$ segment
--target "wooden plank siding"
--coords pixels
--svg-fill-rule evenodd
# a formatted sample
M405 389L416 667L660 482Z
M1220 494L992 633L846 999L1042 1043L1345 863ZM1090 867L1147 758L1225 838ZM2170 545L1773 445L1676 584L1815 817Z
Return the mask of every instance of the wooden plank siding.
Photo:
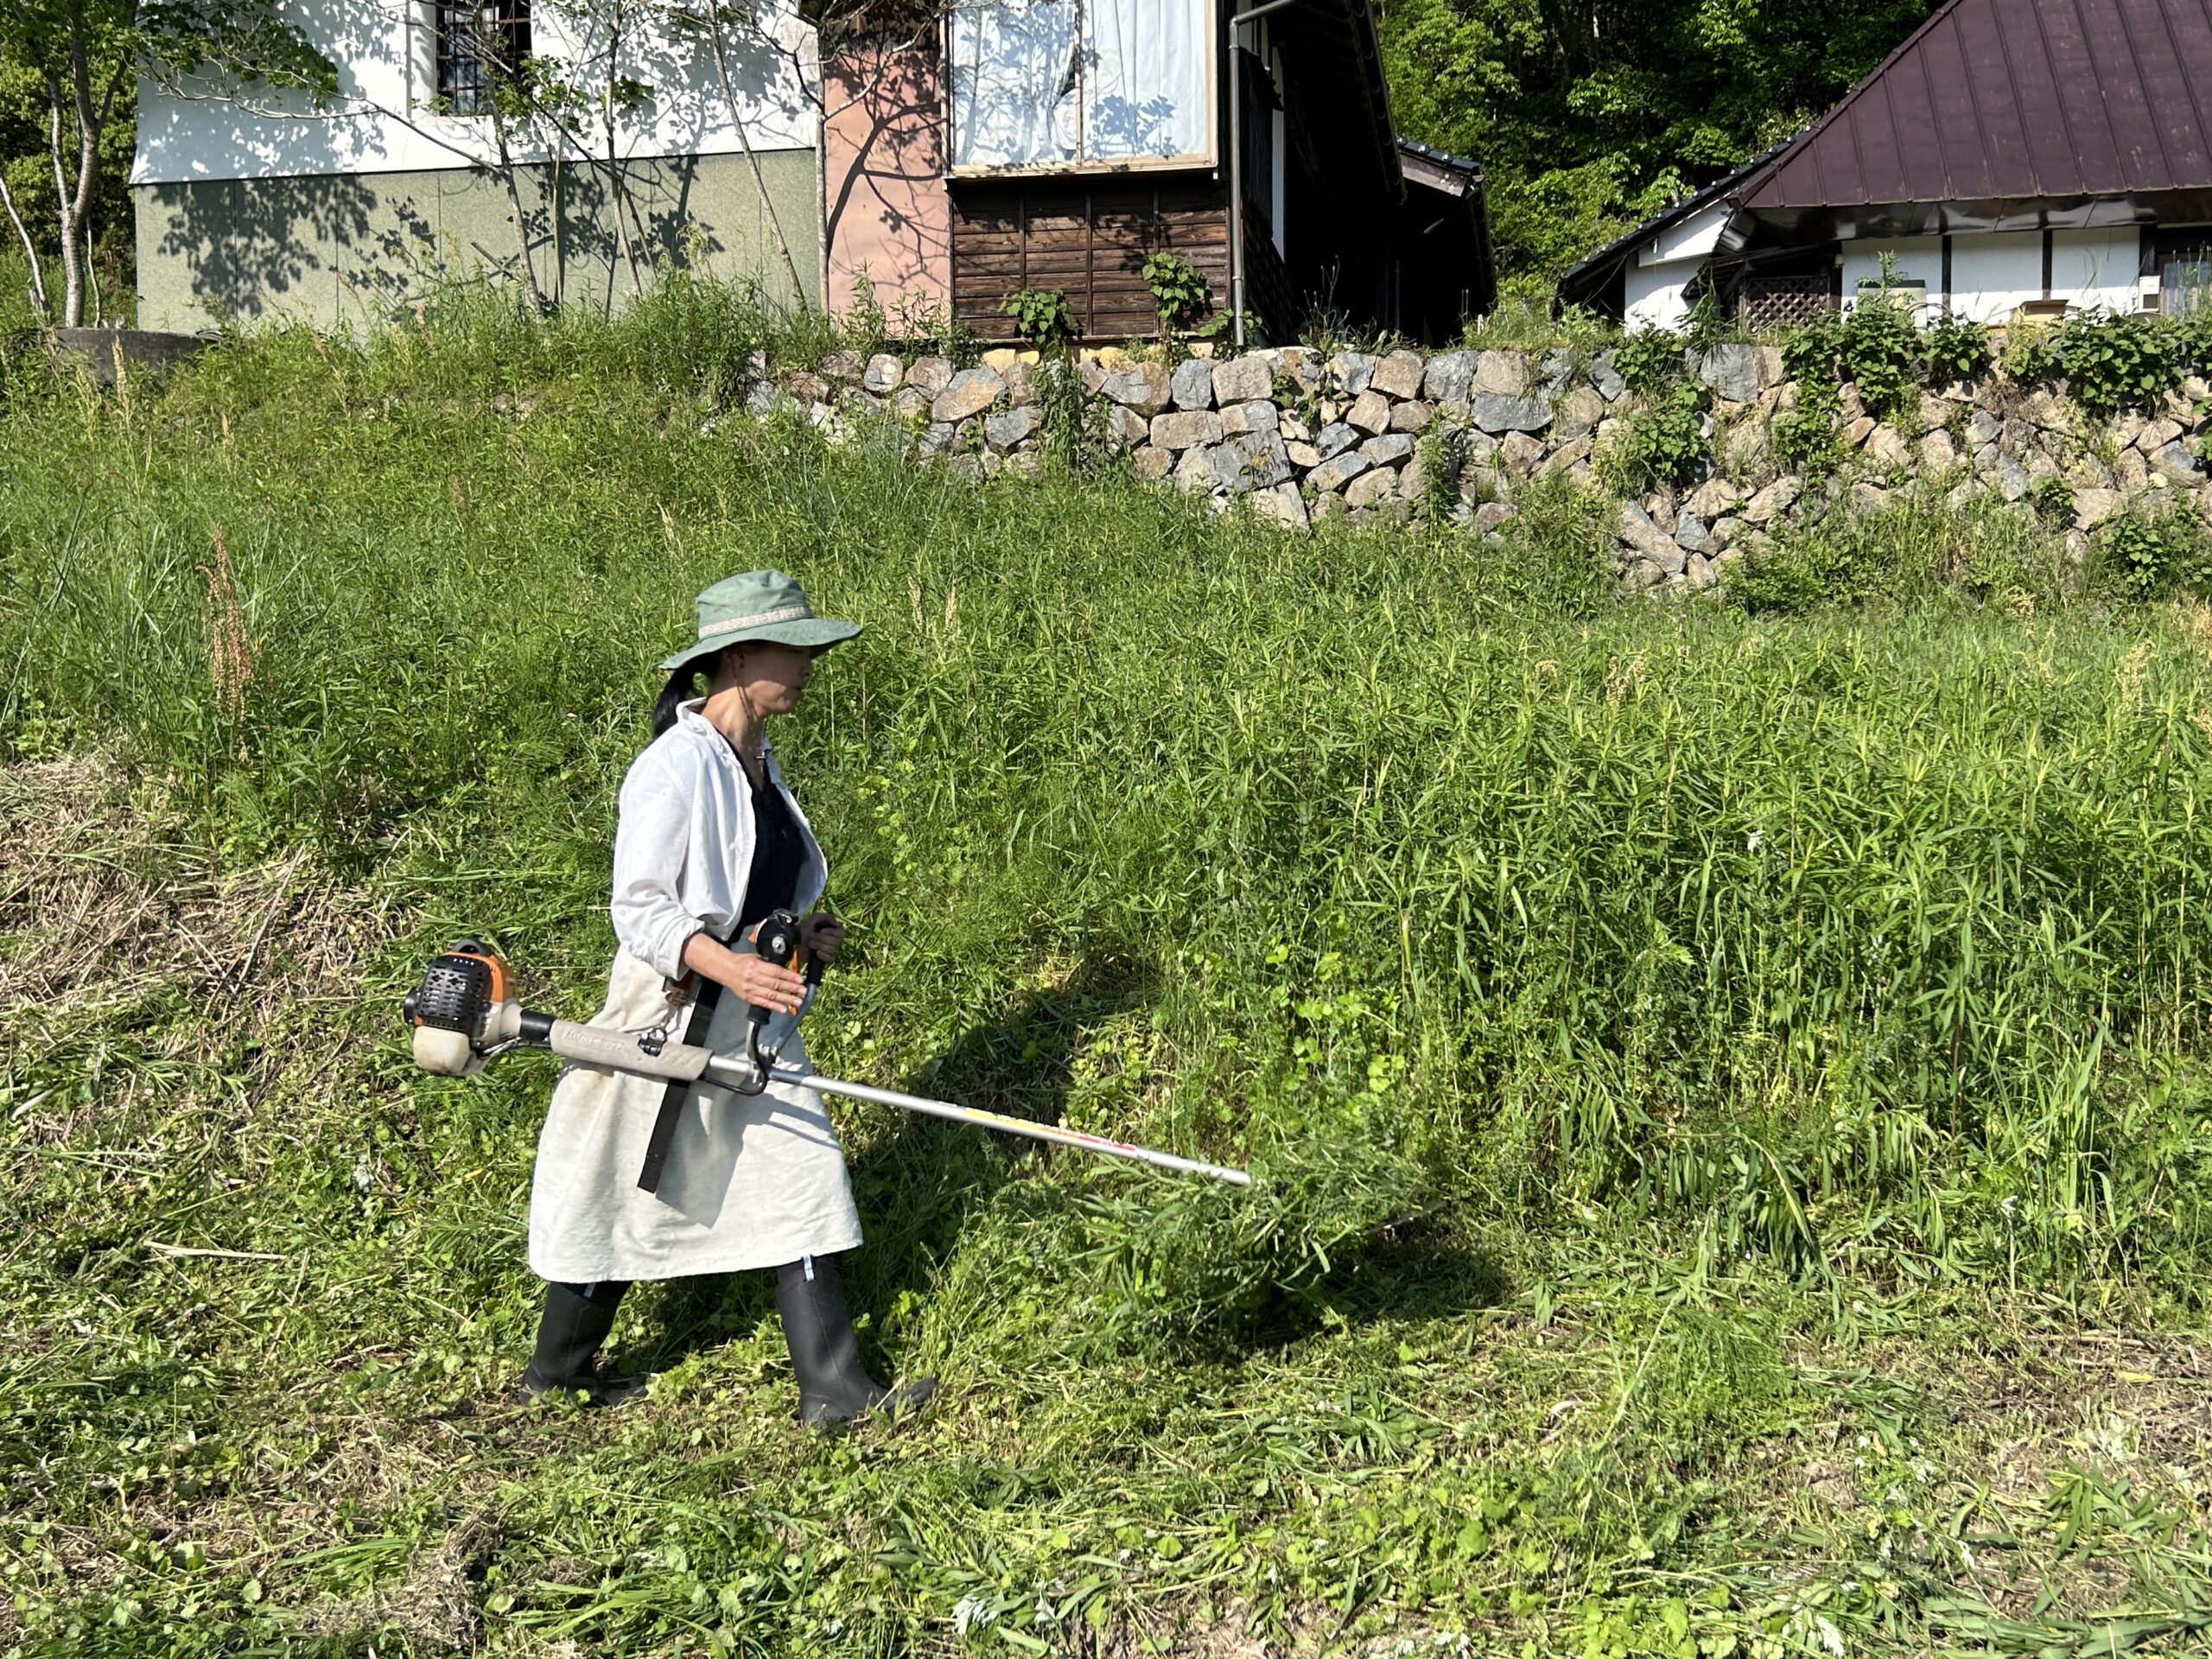
M1110 179L952 182L952 305L957 317L987 340L1011 340L1014 334L1001 306L1007 296L1020 289L1058 289L1066 295L1077 331L1084 338L1109 340L1157 334L1157 308L1141 272L1147 255L1165 249L1189 257L1211 286L1217 306L1228 303L1228 238L1225 188L1211 180Z

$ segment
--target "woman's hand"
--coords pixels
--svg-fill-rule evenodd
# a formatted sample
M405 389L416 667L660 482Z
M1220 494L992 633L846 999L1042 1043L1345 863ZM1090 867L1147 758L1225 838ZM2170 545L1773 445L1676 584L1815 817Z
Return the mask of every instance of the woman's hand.
M833 961L845 935L844 924L828 912L815 912L802 923L802 935L809 951L826 964Z
M683 947L682 960L688 969L715 982L744 998L747 1003L785 1013L796 1013L803 1001L806 988L800 974L753 954L741 954L714 940L703 929L692 934Z
M747 1003L785 1013L797 1013L807 990L801 975L758 955L741 955L734 958L734 972L724 982L743 997Z

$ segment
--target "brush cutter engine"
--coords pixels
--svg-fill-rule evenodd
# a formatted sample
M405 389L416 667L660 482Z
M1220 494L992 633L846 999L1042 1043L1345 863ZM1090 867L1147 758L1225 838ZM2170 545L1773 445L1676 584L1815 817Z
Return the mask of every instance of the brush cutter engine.
M403 1000L403 1013L412 1030L412 1049L417 1065L439 1076L467 1077L480 1070L489 1055L521 1039L521 1010L512 996L512 978L502 960L476 939L464 938L429 963L421 981Z
M713 1055L703 1048L665 1041L665 1033L613 1031L562 1020L550 1014L523 1007L515 998L512 972L501 959L476 939L462 938L428 964L423 977L402 1001L403 1014L410 1028L413 1056L419 1067L437 1075L466 1078L478 1072L488 1058L516 1046L547 1048L579 1065L688 1083L702 1078ZM751 1074L753 1066L732 1058L722 1063Z

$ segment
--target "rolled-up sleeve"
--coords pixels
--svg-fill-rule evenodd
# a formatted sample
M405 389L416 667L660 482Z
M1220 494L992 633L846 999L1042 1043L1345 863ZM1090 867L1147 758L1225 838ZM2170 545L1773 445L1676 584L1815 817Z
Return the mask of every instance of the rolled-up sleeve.
M679 897L679 886L691 842L694 805L677 779L662 768L639 766L626 778L620 793L610 908L613 929L623 949L669 979L680 978L686 971L681 957L686 942L705 922L685 909Z

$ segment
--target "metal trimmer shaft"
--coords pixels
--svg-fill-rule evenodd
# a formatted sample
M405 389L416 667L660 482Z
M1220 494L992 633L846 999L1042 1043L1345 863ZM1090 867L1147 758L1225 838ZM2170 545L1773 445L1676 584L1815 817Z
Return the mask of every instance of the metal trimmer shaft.
M1252 1184L1249 1173L1052 1124L1037 1122L879 1087L838 1080L747 1056L716 1053L701 1046L666 1041L661 1033L638 1033L580 1024L521 1007L508 989L512 981L504 962L472 938L436 958L404 1004L415 1059L426 1071L453 1077L473 1076L492 1055L514 1046L545 1047L577 1065L680 1084L703 1083L751 1095L773 1082L1132 1160L1245 1186Z
M1252 1178L1248 1172L1053 1125L1020 1119L869 1085L855 1084L779 1067L772 1070L771 1079L823 1094L832 1094L1106 1154L1135 1160L1162 1168L1196 1173L1236 1185L1250 1185Z
M828 1095L862 1101L1207 1177L1237 1185L1250 1185L1249 1173L1056 1125L1021 1119L879 1087L848 1082L781 1065L771 1066L766 1079ZM556 1019L545 1021L542 1045L580 1064L628 1071L637 1075L702 1083L754 1093L761 1077L751 1059L682 1044L666 1044L657 1056L639 1052L634 1037ZM531 1042L539 1016L524 1010L522 1020L522 1041Z

